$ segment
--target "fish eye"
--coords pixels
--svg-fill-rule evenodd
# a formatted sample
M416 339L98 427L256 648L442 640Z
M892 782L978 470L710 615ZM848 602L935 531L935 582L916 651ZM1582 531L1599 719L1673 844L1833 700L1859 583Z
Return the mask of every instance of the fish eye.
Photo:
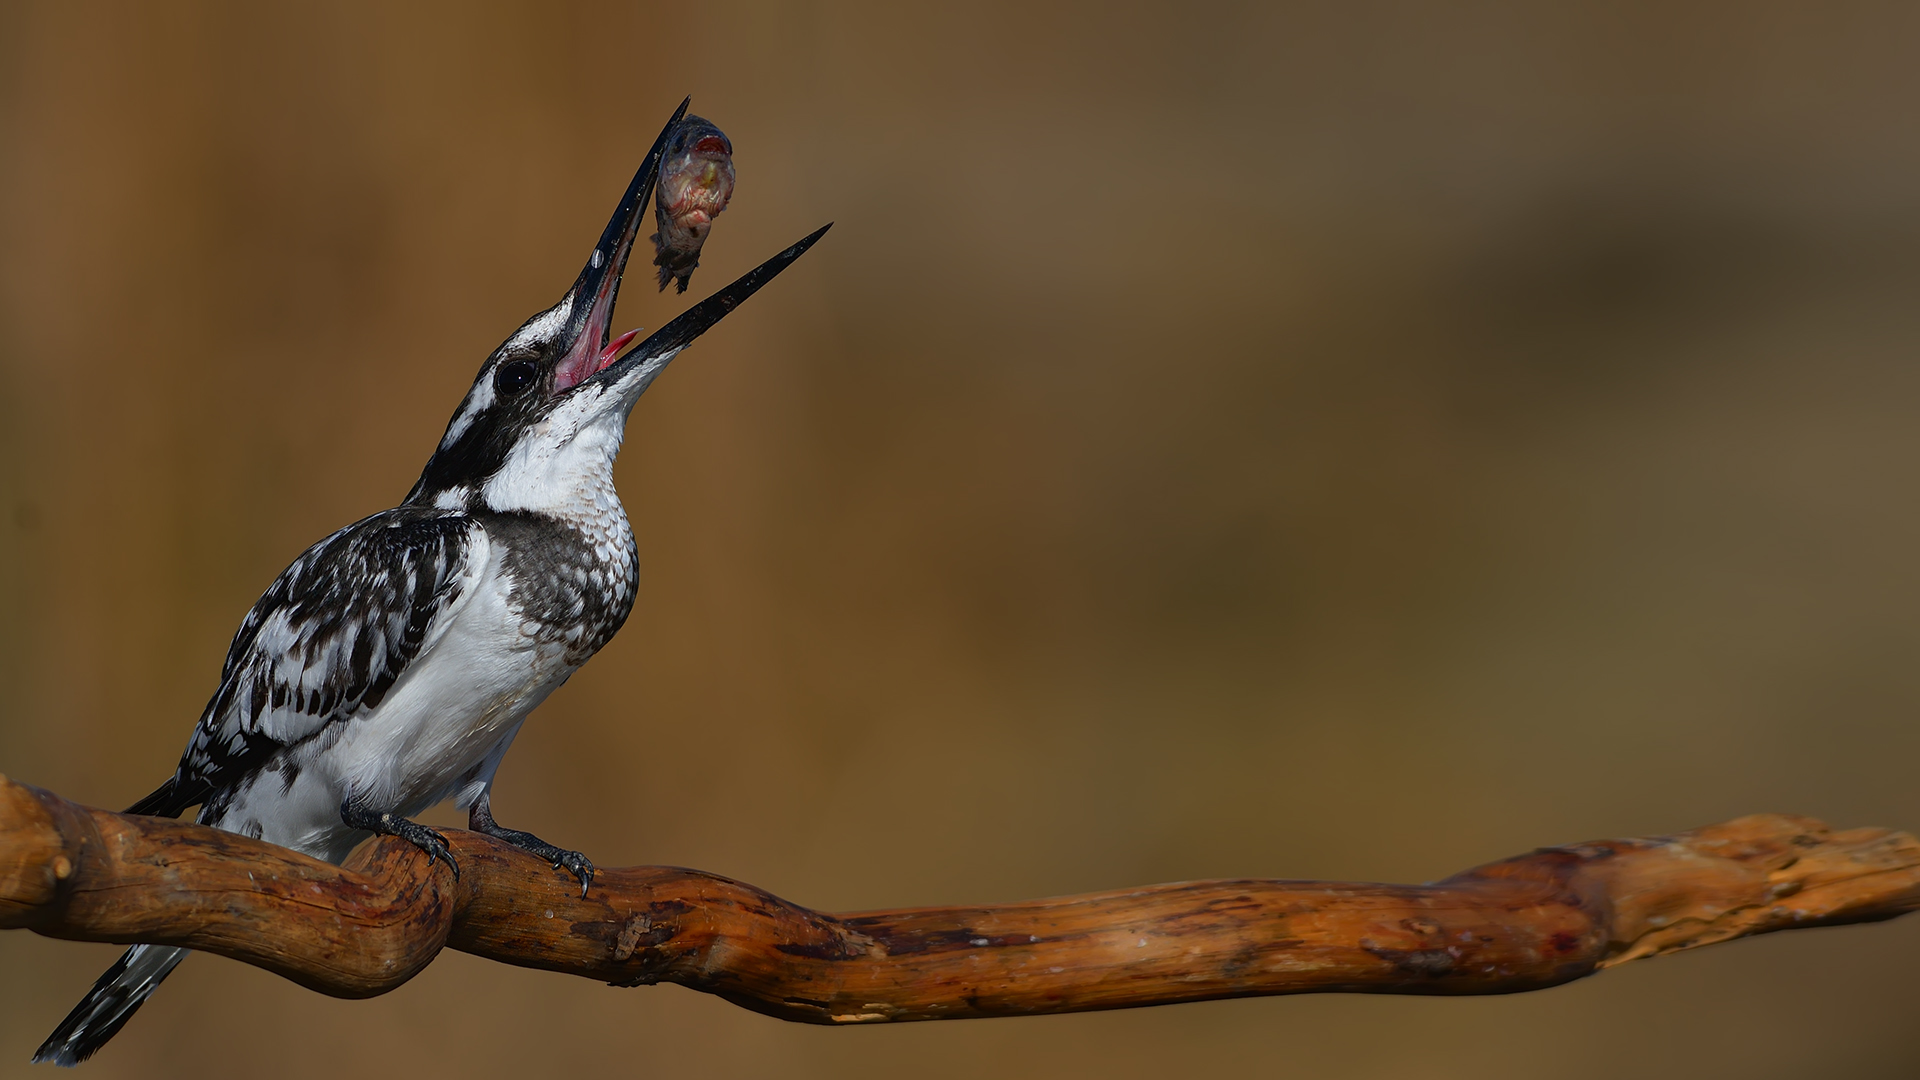
M537 372L535 364L526 360L519 360L503 365L496 373L495 382L496 390L501 394L511 396L524 392L534 382Z

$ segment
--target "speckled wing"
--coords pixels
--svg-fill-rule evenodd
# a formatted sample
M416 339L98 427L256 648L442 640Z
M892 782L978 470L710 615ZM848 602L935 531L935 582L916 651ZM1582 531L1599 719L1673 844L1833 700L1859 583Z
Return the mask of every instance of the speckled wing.
M183 755L176 783L186 790L215 795L265 765L277 750L315 736L328 726L377 707L406 668L430 646L468 595L464 587L476 525L466 515L432 508L404 507L375 514L320 541L285 569L247 616L231 644L220 683Z

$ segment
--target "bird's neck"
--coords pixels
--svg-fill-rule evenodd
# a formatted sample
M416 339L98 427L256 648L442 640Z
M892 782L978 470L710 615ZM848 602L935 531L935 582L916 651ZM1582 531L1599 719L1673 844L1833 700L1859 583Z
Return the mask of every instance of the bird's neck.
M520 512L548 517L580 531L595 550L607 552L632 548L634 541L629 521L614 484L612 472L613 457L609 456L603 466L575 475L576 483L553 491L562 497L544 505L517 507Z
M612 470L623 440L625 423L592 423L570 431L536 431L516 445L498 470L477 491L478 500L486 509L503 513L532 513L568 521L597 520L616 514L624 529L625 515L614 487Z

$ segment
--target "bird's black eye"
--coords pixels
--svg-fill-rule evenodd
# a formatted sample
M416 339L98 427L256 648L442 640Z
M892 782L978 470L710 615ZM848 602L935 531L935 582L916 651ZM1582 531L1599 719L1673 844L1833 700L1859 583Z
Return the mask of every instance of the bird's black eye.
M532 361L520 360L505 364L496 372L495 383L497 391L503 395L511 396L524 392L535 380L538 370Z

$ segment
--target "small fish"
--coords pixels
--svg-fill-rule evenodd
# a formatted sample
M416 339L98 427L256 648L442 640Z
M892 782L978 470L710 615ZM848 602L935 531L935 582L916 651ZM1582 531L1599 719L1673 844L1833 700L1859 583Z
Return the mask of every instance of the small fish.
M716 126L701 117L688 115L678 124L668 142L659 167L655 203L657 231L651 238L657 249L654 263L659 269L659 287L663 292L670 280L678 279L678 292L684 293L714 219L727 206L735 184L731 142Z

